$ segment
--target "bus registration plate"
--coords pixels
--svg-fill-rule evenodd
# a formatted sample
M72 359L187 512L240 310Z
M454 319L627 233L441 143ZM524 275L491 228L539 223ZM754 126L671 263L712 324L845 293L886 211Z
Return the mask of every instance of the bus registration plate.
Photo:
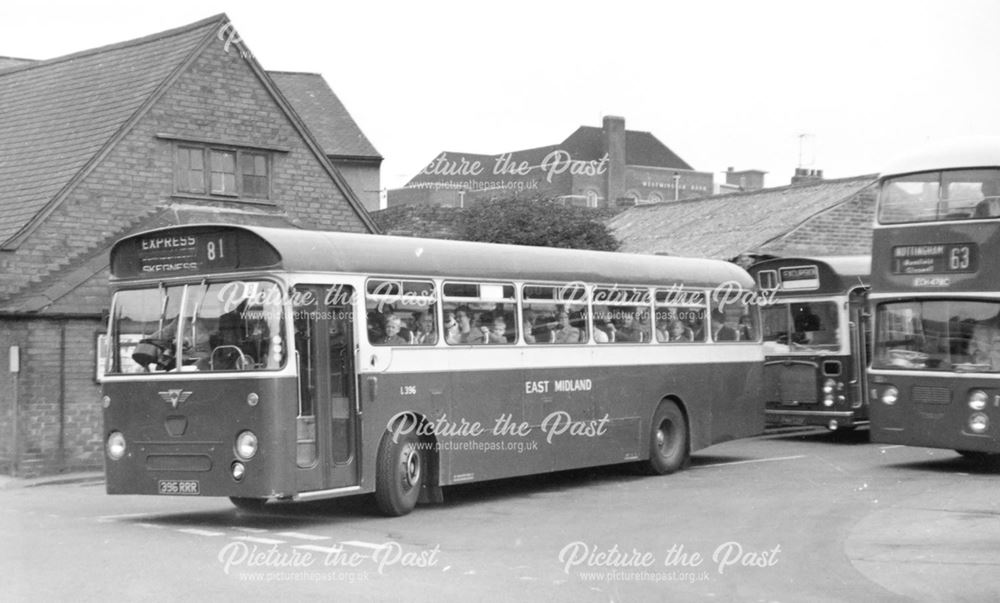
M164 495L200 495L199 481L195 480L159 480L158 485L158 493Z
M779 418L779 423L782 425L805 425L805 417L800 416L781 415Z

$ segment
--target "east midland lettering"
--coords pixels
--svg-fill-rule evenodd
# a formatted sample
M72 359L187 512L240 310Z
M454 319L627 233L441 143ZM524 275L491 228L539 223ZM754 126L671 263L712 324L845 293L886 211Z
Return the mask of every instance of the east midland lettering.
M170 237L161 237L141 240L141 249L144 251L166 249L175 249L192 247L196 245L196 237L192 236L172 236Z
M530 394L538 394L554 392L565 392L588 391L592 391L592 381L589 379L579 379L573 380L569 379L552 381L548 380L540 381L525 381L525 393Z

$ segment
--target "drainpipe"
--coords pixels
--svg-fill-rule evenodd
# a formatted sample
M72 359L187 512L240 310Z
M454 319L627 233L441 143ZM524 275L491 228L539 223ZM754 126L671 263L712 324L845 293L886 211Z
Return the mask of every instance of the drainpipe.
M65 444L64 439L65 435L66 395L66 321L61 319L60 323L59 390L58 406L59 420L58 446L57 457L57 464L60 470L65 470Z
M11 473L16 476L18 472L19 436L19 399L18 401L20 364L19 355L19 346L14 345L9 347L9 370L12 375L13 383L12 428L12 438Z

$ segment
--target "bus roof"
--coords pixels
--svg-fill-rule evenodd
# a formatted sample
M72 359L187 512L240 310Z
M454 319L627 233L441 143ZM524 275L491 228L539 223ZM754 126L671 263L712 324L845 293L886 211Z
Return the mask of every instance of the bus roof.
M746 288L753 287L753 281L747 272L733 263L718 260L496 244L436 239L221 224L192 224L153 230L133 235L119 241L112 250L112 255L129 248L125 242L154 233L181 232L193 228L228 229L252 233L274 248L281 258L275 269L303 272L338 272L393 276L450 277L464 279L476 279L602 283L607 284L681 285L691 287L713 287L731 280Z
M946 141L928 144L914 149L889 163L879 176L886 177L928 171L951 169L985 167L1000 167L1000 137L983 137L958 138Z

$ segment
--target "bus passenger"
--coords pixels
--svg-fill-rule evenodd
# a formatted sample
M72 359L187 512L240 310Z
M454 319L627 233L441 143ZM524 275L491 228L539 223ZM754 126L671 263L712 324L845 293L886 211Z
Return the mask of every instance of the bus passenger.
M616 334L615 341L620 342L642 342L644 338L642 330L637 320L633 311L624 309L621 313L620 324L616 329Z
M1000 324L999 317L995 317L987 322L977 324L974 328L972 337L969 343L969 353L973 363L991 366L990 370L1000 370Z
M552 333L552 343L564 344L567 343L579 343L581 340L581 331L570 324L570 319L568 311L564 310L559 310L556 317L557 322Z
M729 323L725 314L720 311L713 312L712 321L714 332L713 341L739 341L739 336L737 329Z
M425 311L417 314L416 327L413 337L413 343L419 345L433 345L437 343L438 336L435 327L433 314L429 311Z
M692 330L685 325L685 323L678 319L673 319L669 325L669 341L674 342L690 342L694 341L694 334Z
M460 328L460 326L453 311L447 311L444 313L445 333L445 342L451 345L456 345L462 343Z
M385 345L407 345L410 343L408 339L404 339L400 334L402 327L402 320L394 314L387 317L385 325L385 335L381 343Z
M522 329L525 343L532 344L536 343L536 339L534 333L534 329L535 315L533 311L529 310L525 310L522 315Z
M501 317L497 317L493 322L492 326L487 335L484 343L493 344L504 344L508 343L506 335L506 330L507 328L505 319Z
M753 341L755 338L750 316L745 314L740 317L738 324L738 333L740 341Z
M613 327L609 328L611 326L604 319L594 319L594 328L593 335L595 343L608 343L613 341L611 335L613 332Z
M472 317L469 307L464 305L456 308L454 315L458 325L458 343L470 343L473 337L472 330Z

